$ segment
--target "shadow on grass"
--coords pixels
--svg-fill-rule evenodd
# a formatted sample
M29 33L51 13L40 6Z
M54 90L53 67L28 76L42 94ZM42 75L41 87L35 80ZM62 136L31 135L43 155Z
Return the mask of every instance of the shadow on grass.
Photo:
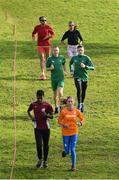
M90 55L94 57L97 57L101 55L112 55L114 54L119 55L119 45L117 44L107 44L91 43L87 43L89 44L84 45L86 50L86 54ZM28 41L18 41L17 44L17 59L33 59L38 58L36 42ZM1 41L0 44L0 57L3 61L5 59L9 59L13 58L14 54L14 41ZM62 55L67 56L67 53L66 46L61 45L60 40L55 40L54 42L53 40L52 46L57 45L60 47L61 54L64 54Z
M29 77L31 76L30 75L26 77L23 75L16 75L16 80L19 81L23 80L24 81L34 81L43 82L50 81L50 78L48 78L44 81L37 79L39 78L34 78L34 76ZM15 78L12 76L8 76L6 77L0 77L0 80L6 80L11 81Z
M0 120L5 121L7 120L8 122L8 120L13 121L13 116L6 116L2 115L4 116L0 116ZM26 120L30 121L27 115L26 116L20 115L15 117L17 118L15 119L19 120L28 121Z

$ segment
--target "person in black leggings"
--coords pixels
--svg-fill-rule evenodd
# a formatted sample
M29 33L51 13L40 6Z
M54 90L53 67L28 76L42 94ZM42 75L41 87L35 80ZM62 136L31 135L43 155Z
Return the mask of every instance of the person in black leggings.
M84 54L84 47L81 45L80 45L76 48L78 48L78 54L77 56L73 56L70 62L70 70L71 74L73 74L75 84L77 91L77 96L78 104L77 108L81 110L81 112L84 112L84 101L86 93L88 78L88 72L86 71L90 70L94 70L94 66L91 60L88 56ZM72 65L74 66L74 70L72 72Z

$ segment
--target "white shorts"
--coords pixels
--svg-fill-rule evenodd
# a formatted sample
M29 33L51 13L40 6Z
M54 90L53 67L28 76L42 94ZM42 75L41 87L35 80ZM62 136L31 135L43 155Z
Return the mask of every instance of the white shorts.
M78 50L77 49L78 45L68 45L67 50L69 58L70 59L74 56L78 55Z

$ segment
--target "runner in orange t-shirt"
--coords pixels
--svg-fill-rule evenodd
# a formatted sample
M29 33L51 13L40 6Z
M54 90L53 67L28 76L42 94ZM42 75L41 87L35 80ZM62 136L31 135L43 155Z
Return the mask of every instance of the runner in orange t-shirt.
M64 150L66 150L62 152L62 156L65 157L67 153L68 154L69 154L71 150L72 165L71 170L74 171L76 170L76 154L75 149L78 137L78 126L82 126L84 122L84 118L82 113L77 109L74 106L74 100L73 98L69 96L66 102L67 106L63 108L60 114L58 119L58 123L61 125L62 129L63 140L64 146ZM77 121L77 119L80 119L80 121Z

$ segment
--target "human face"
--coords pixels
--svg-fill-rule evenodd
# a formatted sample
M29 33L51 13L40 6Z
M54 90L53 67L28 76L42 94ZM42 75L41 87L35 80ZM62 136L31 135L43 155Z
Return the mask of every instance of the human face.
M54 56L57 57L58 57L59 53L59 48L57 47L55 47L53 51Z
M38 103L42 103L43 101L43 96L37 96L37 99Z
M47 21L45 17L43 18L41 18L40 23L44 25L45 23L46 25L46 21Z
M79 49L78 47L78 51L79 55L83 55L84 53L84 47L80 47Z
M75 25L72 23L70 25L69 23L69 28L70 30L74 30Z
M71 96L71 98L68 98L67 102L67 106L70 110L71 109L74 107L74 100Z

